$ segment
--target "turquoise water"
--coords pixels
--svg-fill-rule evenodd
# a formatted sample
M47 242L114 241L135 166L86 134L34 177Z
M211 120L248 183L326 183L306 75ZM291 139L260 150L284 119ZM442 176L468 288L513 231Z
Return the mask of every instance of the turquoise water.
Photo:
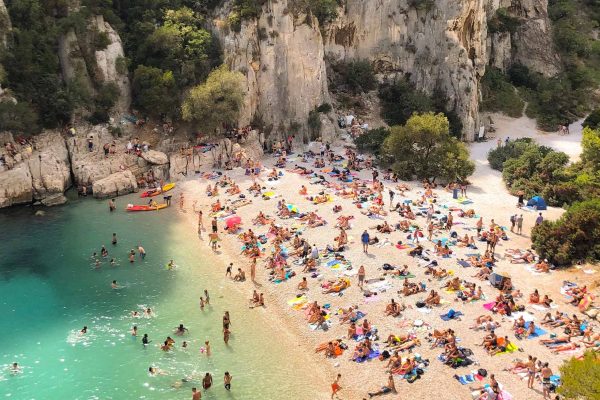
M173 229L183 224L174 207L154 213L125 213L122 209L127 203L136 201L134 195L118 199L119 212L109 213L105 202L88 199L71 201L67 206L45 209L45 216L36 216L31 208L10 209L0 213L0 398L29 399L190 399L192 386L201 387L200 380L206 371L213 375L214 387L202 395L203 399L282 399L294 394L293 398L313 398L323 388L309 383L318 381L317 372L305 367L299 376L294 366L307 363L289 334L272 328L273 321L266 310L249 310L246 306L251 287L244 294L224 280L224 268L206 256L209 247L194 236L194 229ZM90 256L94 251L99 253L103 243L119 264L112 267L106 261L96 270ZM222 341L222 316L225 309L231 311L232 335L229 348ZM131 266L127 259L127 252L141 243L148 254L142 263L139 258ZM176 340L175 350L165 354L157 347L169 334ZM198 298L205 288L210 292L212 305L201 312ZM135 319L130 316L132 310L142 311L147 306L155 311L156 317ZM232 392L223 389L223 375L226 370L233 375ZM213 355L209 358L199 351L205 340L211 340ZM181 323L190 329L183 338L173 335L173 328ZM146 371L152 364L169 374L152 378ZM13 376L7 368L14 361L23 367L23 372ZM147 332L153 343L145 349L141 343L141 336ZM166 270L165 265L172 257L179 267L174 271ZM138 325L139 336L134 339L129 333L133 325ZM112 290L109 283L115 279L124 289ZM110 244L113 231L117 233L119 242L116 247ZM81 337L77 333L85 324L89 333ZM182 340L188 341L189 349L181 349ZM181 378L190 376L192 381L181 384Z

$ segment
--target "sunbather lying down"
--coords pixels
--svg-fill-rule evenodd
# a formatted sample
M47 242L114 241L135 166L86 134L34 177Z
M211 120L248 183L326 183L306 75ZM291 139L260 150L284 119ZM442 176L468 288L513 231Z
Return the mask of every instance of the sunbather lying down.
M328 288L324 288L323 292L324 294L331 293L338 293L343 290L350 286L350 280L347 278L344 277L340 278Z

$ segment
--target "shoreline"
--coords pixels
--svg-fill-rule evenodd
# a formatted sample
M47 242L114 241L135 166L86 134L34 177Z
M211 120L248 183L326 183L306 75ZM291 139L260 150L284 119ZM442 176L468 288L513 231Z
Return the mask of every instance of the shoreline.
M294 267L298 276L276 285L268 281L262 257L257 265L257 284L253 285L249 278L249 261L235 250L239 242L221 229L224 222L219 221L219 234L222 240L220 252L217 256L224 271L227 263L234 262L234 271L239 267L244 269L248 278L245 283L231 283L250 297L253 289L264 292L270 321L278 326L298 342L298 346L319 366L319 373L328 374L324 379L332 382L336 373L342 373L342 398L363 398L367 391L376 390L385 383L384 364L376 360L361 365L348 360L355 342L345 340L350 348L340 357L331 360L313 351L317 344L344 337L347 326L338 324L336 316L332 315L333 324L328 332L310 330L300 312L293 311L286 301L293 299L302 273ZM360 216L350 201L335 196L333 202L315 206L305 200L297 192L301 184L305 184L312 195L323 188L308 184L302 176L283 170L284 177L276 182L263 181L262 185L281 196L266 201L259 197L248 196L247 189L252 179L243 175L243 169L222 172L233 179L253 203L236 210L243 220L242 231L251 228L261 235L266 227L257 227L249 222L260 211L273 216L277 202L282 196L288 202L297 204L301 212L316 211L328 221L328 226L305 230L304 234L321 249L331 242L337 231L333 226L337 215L331 212L332 204L342 204L342 215L351 213L357 216L354 228L348 231L351 248L342 254L353 261L354 271L361 263L367 267L367 278L381 274L378 266L385 262L403 263L397 259L403 257L393 247L373 250L374 258L363 257L357 250L360 231L378 222L368 220L359 222ZM485 221L495 217L501 225L507 223L509 213L514 209L514 199L508 193L497 171L492 171L481 158L495 142L471 144L471 157L477 164L468 195L475 200L474 208L480 209ZM557 369L563 357L551 355L548 350L535 341L524 341L525 353L514 353L510 358L490 357L475 347L480 335L463 329L451 320L450 324L473 349L479 362L497 376L506 385L515 398L532 395L523 384L515 384L513 375L500 371L515 357L523 357L530 352L543 359L550 361L552 367ZM308 301L318 300L319 304L330 303L333 309L357 304L379 329L380 337L385 338L391 331L396 334L405 333L408 328L400 321L383 317L384 300L367 304L359 292L353 275L350 288L345 291L343 297L322 295L315 280L309 280ZM451 376L458 371L451 370L435 360L435 352L430 352L427 345L414 349L432 362L421 382L408 386L397 378L396 385L400 392L409 389L414 398L427 398L438 391L431 392L431 384L458 398L463 398L469 394ZM196 236L197 215L190 210L192 202L198 199L198 207L204 211L204 226L210 225L209 209L215 199L204 194L205 186L217 182L196 177L180 183L186 198L186 220ZM574 269L566 271L554 271L546 276L535 277L537 288L559 301L560 294L556 283L568 278L577 282L591 282L593 275L573 274ZM499 271L510 271L517 284L529 280L532 275L525 269L517 270L501 256L497 264ZM511 235L511 240L505 247L529 248L530 244L529 236ZM464 307L450 303L448 307L460 307L469 319L482 313L479 308L467 303ZM430 317L419 313L414 307L407 310L403 319L409 320ZM549 208L544 216L554 218L565 210ZM271 170L274 159L266 155L261 159L267 170ZM230 204L223 199L238 198L225 195L223 187L219 198L224 206ZM530 212L524 226L524 233L529 231L533 221ZM414 187L406 196L414 198L419 188ZM208 230L200 243L208 247ZM399 299L412 304L417 296ZM366 179L371 173L362 170L358 175ZM490 287L483 287L487 297L492 296ZM519 286L527 296L530 286ZM412 270L416 268L410 258L407 262ZM379 297L389 298L394 289ZM290 219L276 222L288 226ZM385 219L395 222L396 218L390 215ZM432 326L440 329L440 324L433 321ZM325 279L335 276L326 271ZM289 168L298 161L288 161ZM501 328L502 334L508 333L508 329ZM438 190L441 197L449 195ZM500 127L497 138L503 136ZM553 140L549 134L544 141ZM512 199L509 205L505 199ZM497 202L505 202L496 207ZM383 182L388 188L389 182Z

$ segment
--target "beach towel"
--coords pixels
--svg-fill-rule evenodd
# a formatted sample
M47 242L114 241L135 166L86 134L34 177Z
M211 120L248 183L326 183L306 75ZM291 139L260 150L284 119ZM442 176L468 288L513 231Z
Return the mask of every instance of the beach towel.
M457 263L461 266L466 268L467 267L471 267L471 265L468 261L462 260L458 260Z
M472 383L476 381L475 374L467 374L465 375L454 375L454 378L458 380L462 385L466 385Z
M415 278L417 277L413 274L403 275L398 275L394 274L393 276L392 274L392 278L400 279L411 278Z
M534 339L546 334L547 332L538 326L536 324L535 330L533 334L527 337L529 339ZM528 321L525 324L525 329L528 329L529 325L532 322Z
M489 311L491 311L494 307L496 304L496 302L489 302L491 303L487 303L483 304L483 308L484 308Z
M459 311L456 311L452 309L449 309L447 313L440 315L440 318L444 321L448 321L454 319L456 319L463 315L463 313Z
M512 353L520 349L514 343L510 343L506 348L504 351L495 354L493 355L507 354Z

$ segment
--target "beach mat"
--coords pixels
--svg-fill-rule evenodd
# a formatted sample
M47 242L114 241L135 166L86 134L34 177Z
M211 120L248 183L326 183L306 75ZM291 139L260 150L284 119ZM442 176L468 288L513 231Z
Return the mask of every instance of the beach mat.
M527 337L529 339L534 339L546 334L547 332L538 326L536 326L533 334ZM526 322L525 325L525 329L528 329L530 322Z

